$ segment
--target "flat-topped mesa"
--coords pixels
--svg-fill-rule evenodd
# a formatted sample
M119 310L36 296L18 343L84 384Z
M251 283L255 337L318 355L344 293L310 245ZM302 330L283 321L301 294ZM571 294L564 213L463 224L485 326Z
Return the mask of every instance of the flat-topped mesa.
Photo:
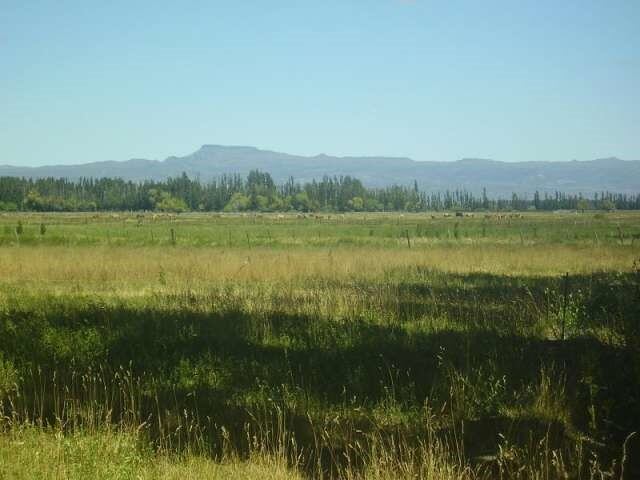
M241 151L254 152L261 151L257 148L252 146L228 145L205 144L200 147L198 151L214 151L218 150L235 151Z

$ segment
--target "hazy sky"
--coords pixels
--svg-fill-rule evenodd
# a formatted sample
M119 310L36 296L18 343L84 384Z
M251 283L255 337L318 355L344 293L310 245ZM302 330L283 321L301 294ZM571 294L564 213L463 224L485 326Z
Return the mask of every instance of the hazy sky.
M228 1L76 1L0 0L0 164L30 165L128 159L132 157L155 158L188 154L204 143L250 145L298 154L362 155L367 154L409 156L418 160L454 160L468 156L512 161L589 159L608 156L640 160L640 0L432 1L418 0Z

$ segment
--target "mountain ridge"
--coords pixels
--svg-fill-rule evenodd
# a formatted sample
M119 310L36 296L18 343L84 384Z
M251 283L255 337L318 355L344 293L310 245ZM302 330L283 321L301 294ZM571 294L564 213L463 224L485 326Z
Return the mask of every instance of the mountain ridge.
M371 156L333 156L322 153L314 156L302 156L261 149L251 146L205 144L193 153L182 156L170 156L163 160L137 158L121 161L110 160L71 165L60 164L35 167L19 167L0 164L0 176L12 176L32 178L55 177L75 179L82 177L117 177L135 181L160 180L186 173L190 176L207 181L225 174L239 174L245 176L252 170L259 169L270 173L276 182L284 182L290 177L302 182L329 176L352 175L370 187L382 187L394 184L412 185L415 180L423 190L465 189L476 192L486 187L488 193L499 195L515 193L550 192L560 190L570 193L590 194L604 190L620 193L637 193L640 189L640 160L623 160L616 157L560 162L539 161L511 162L478 158L465 158L451 162L435 161L417 161L407 157Z

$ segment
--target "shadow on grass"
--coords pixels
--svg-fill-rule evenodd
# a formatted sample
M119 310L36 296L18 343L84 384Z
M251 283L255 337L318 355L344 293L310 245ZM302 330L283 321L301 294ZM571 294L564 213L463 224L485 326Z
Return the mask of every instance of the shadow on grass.
M240 452L248 450L247 424L256 431L270 424L274 434L285 426L304 450L315 451L328 470L337 458L346 458L355 437L375 432L418 439L425 434L425 404L444 418L466 422L460 438L469 457L496 453L502 434L519 443L532 442L547 434L558 448L578 431L589 435L605 457L617 455L624 436L640 424L640 357L632 322L638 320L635 276L588 276L571 278L572 292L580 292L582 322L612 329L625 325L620 335L628 341L621 346L603 342L592 336L575 336L560 342L533 335L528 327L490 328L493 320L498 326L512 319L522 322L513 305L532 304L525 323L541 322L539 316L550 290L556 292L562 286L557 278L527 279L481 275L447 276L447 285L437 281L399 284L394 294L407 313L388 323L374 323L361 318L337 321L316 316L275 311L252 313L232 308L215 311L162 307L94 304L86 301L33 310L26 306L0 313L0 331L3 356L23 373L23 402L39 402L40 414L51 419L56 413L56 392L42 384L74 385L81 372L99 371L109 379L124 365L129 379L137 379L137 417L142 420L164 416L164 427L150 427L152 434L160 437L162 428L170 429L182 423L181 412L189 411L206 428L214 450L223 448L215 426L225 426ZM531 402L543 370L554 372L554 391L564 391L568 419L532 415ZM462 329L407 328L407 324L424 314L433 300ZM111 409L114 418L123 417L131 406L112 392ZM453 434L451 424L436 417L435 426L449 440ZM320 435L331 428L331 440L318 450ZM81 386L65 395L89 395ZM28 381L29 373L38 370L40 380ZM330 417L340 418L340 425L326 423ZM277 419L277 412L287 412L284 420ZM402 299L413 297L413 306ZM504 413L521 410L523 415Z

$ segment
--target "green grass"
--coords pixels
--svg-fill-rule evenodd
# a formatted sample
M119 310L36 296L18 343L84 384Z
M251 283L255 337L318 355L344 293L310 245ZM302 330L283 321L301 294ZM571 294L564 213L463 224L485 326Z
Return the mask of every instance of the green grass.
M0 245L48 245L79 246L86 245L173 246L171 231L173 228L176 246L236 248L266 247L270 248L364 246L395 248L407 244L406 237L408 231L410 243L415 246L467 242L481 243L546 244L631 244L634 236L640 233L640 214L633 212L617 213L551 214L547 213L503 214L499 215L478 213L473 217L444 217L442 213L426 214L331 214L313 215L291 214L171 214L130 213L96 214L83 213L69 214L0 214ZM23 233L17 236L15 232L19 220L23 225ZM44 223L47 231L42 236L40 227Z
M200 455L186 455L178 457L167 454L157 454L144 444L136 432L76 432L71 434L28 427L0 436L0 479L71 479L84 480L90 478L109 480L134 479L138 480L229 479L297 480L301 477L275 457L255 455L246 461L231 457L215 462Z
M28 478L39 472L49 478L184 478L204 469L210 477L296 476L343 478L566 478L607 470L620 457L622 440L640 424L640 275L640 244L629 236L640 229L638 213L588 215L527 214L522 218L451 218L410 215L352 215L321 218L181 215L174 219L145 217L138 228L135 215L13 215L0 217L0 223L11 227L22 218L24 235L6 234L0 241L0 394L1 401L0 478ZM27 458L42 450L44 461L27 464L15 452L17 445ZM162 236L174 228L176 245ZM39 235L41 221L47 223L46 235Z

